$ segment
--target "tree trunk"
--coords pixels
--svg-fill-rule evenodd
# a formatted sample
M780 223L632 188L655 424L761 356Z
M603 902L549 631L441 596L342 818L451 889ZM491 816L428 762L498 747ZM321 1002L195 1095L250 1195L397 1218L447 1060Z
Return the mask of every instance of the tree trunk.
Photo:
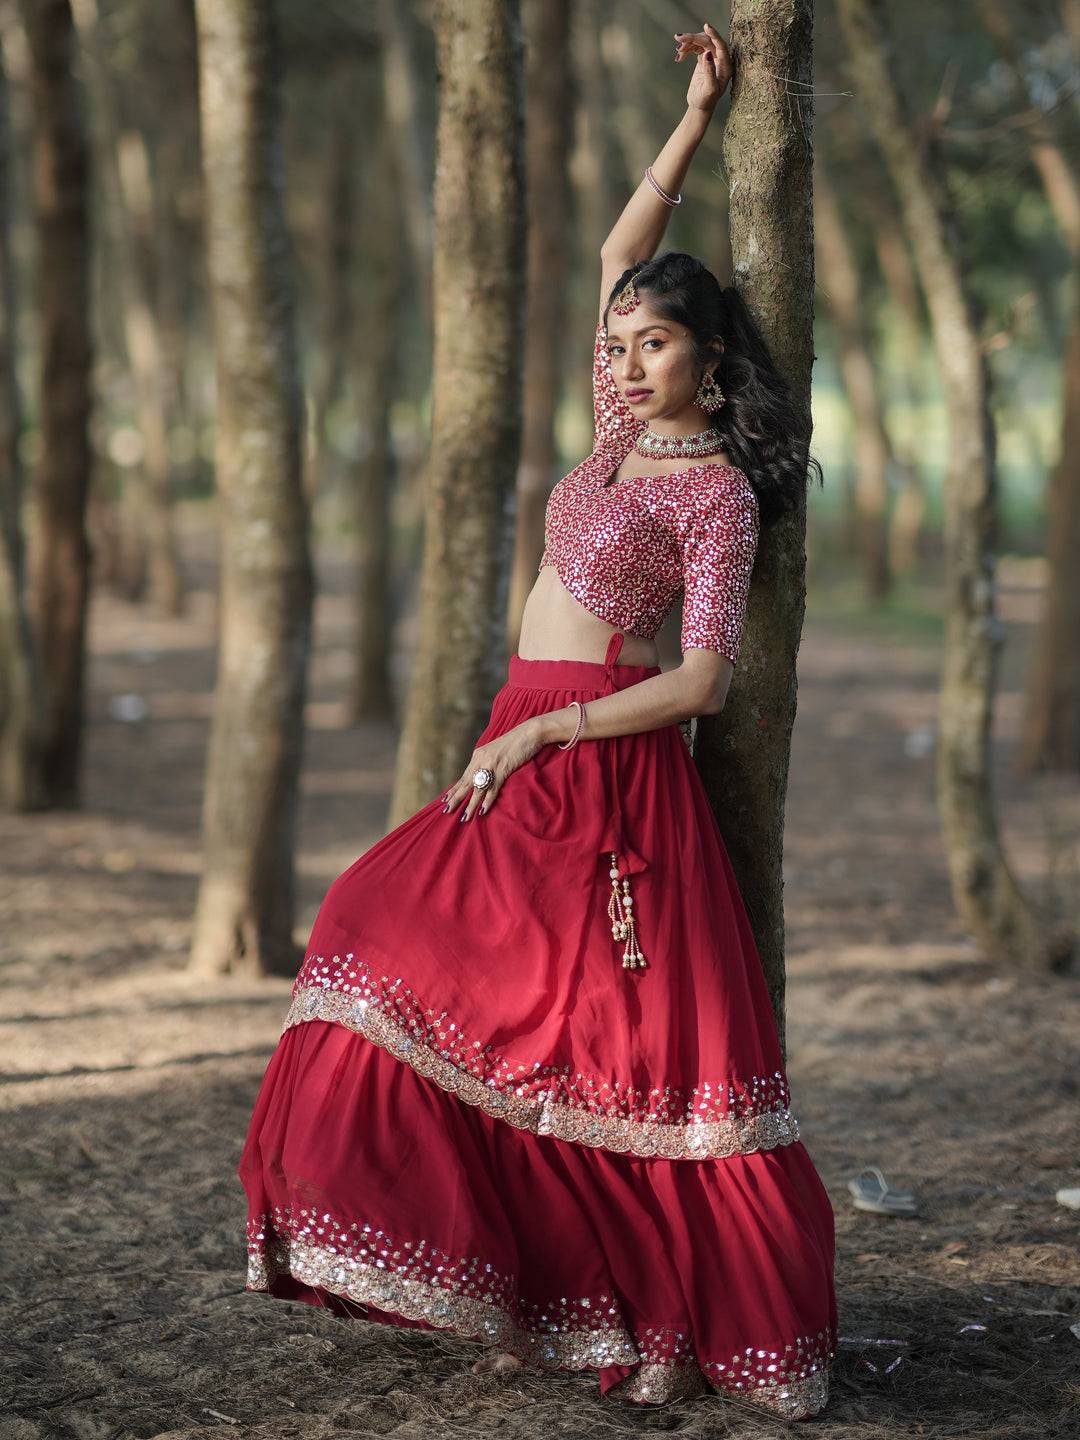
M856 544L867 599L880 600L888 593L890 582L888 563L888 469L891 453L877 381L876 370L863 317L860 280L843 219L821 152L815 156L815 224L816 256L822 288L836 337L841 374L854 422L854 445Z
M1023 735L1017 763L1022 774L1042 768L1067 771L1080 769L1080 527L1080 303L1075 304L1065 360L1062 445L1060 459L1051 477L1048 500L1047 549L1050 570L1044 611L1037 634L1032 664L1029 672Z
M432 312L432 221L429 197L431 191L432 167L429 142L421 118L418 92L420 87L415 59L415 42L410 33L415 23L410 6L402 6L397 0L378 0L378 18L383 58L383 80L389 128L388 138L397 163L395 182L404 218L404 233L420 298L420 314L429 326Z
M10 244L11 219L11 142L7 76L4 58L0 54L0 810L26 811L40 807L46 797L41 763L42 717L40 684L24 600L24 561L21 529L22 473L18 451L21 417L15 367L16 320Z
M391 136L394 114L388 106L371 126L364 167L361 248L366 260L366 273L374 278L364 302L365 324L357 334L354 368L358 393L358 411L367 436L366 452L356 468L355 512L357 537L356 610L352 710L354 718L385 718L394 713L390 669L391 614L389 565L391 545L389 503L394 477L394 458L390 434L390 408L395 394L404 275L399 237L402 218L395 181L397 166Z
M570 0L527 0L525 11L526 53L526 161L528 222L527 267L528 278L522 450L517 480L517 512L507 629L507 649L516 651L525 602L535 581L544 546L545 515L555 458L554 422L559 389L565 287L568 205L567 165L572 115L569 44Z
M940 705L938 796L954 903L986 953L1014 963L1038 963L1046 957L1038 925L1007 864L998 832L991 785L991 717L1001 627L994 612L994 554L996 519L996 472L987 365L976 327L968 284L957 246L950 202L937 165L935 147L915 135L890 68L888 39L874 0L837 0L859 96L892 176L929 310L949 422L949 444L945 488L945 633Z
M272 0L197 0L204 175L208 223L208 260L217 353L219 424L216 456L222 541L219 671L208 757L203 821L204 853L190 964L199 973L290 971L298 958L292 942L294 841L312 588L301 480L301 409L284 213L279 61Z
M1080 770L1080 566L1076 564L1080 549L1080 357L1080 299L1074 299L1064 366L1061 455L1049 482L1047 541L1049 581L1026 690L1024 728L1016 768L1027 775L1039 768L1070 771ZM1049 203L1073 259L1074 268L1080 269L1080 187L1064 151L1038 107L1031 107L1031 154ZM1000 0L979 0L980 12L1002 59L1012 73L1014 93L1020 103L1030 105L1022 57L1009 16Z
M813 309L812 141L809 96L812 89L812 0L734 0L730 37L735 73L723 151L728 175L735 280L780 368L791 382L802 421L799 443L809 445ZM762 535L755 566L738 670L722 715L699 720L696 760L722 832L748 912L783 1041L785 972L782 862L785 800L796 699L795 661L805 606L805 509L803 505Z
M102 175L105 212L112 232L113 252L110 279L118 288L125 347L133 385L144 454L133 474L132 493L128 500L135 513L127 517L133 532L126 560L125 590L134 597L146 586L153 605L164 614L175 615L182 610L184 593L172 522L162 346L154 301L154 256L153 213L149 165L142 134L121 126L114 88L115 78L102 41L98 0L73 0L74 15L89 63L87 67L99 140L95 151Z
M31 608L44 689L43 767L48 802L57 805L77 804L84 708L84 651L90 559L86 531L86 509L91 463L89 436L91 352L88 312L87 146L71 67L74 45L73 23L69 0L24 0L24 15L31 59L30 85L33 117L33 186L36 215L40 356L39 427L43 444L34 484L35 520L30 558Z
M397 767L390 821L399 823L462 774L503 670L510 537L508 511L518 459L524 279L522 60L516 0L436 0L435 23L440 82L435 201L434 338L432 445L427 481L425 546L421 582L419 642Z
M353 319L349 288L355 218L356 102L352 92L357 78L353 68L340 67L326 79L330 133L325 146L322 194L322 210L313 280L317 327L308 393L308 426L305 491L312 506L325 482L326 425L328 412L340 389L345 371L345 356ZM365 127L365 147L372 143L371 132ZM364 330L374 322L366 316Z

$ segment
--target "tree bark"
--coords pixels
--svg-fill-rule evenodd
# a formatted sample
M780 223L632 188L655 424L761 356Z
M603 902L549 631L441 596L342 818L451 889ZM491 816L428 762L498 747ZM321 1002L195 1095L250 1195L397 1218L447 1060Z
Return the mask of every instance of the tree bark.
M88 312L87 144L71 65L75 43L69 0L24 0L24 15L31 60L30 83L33 123L33 189L36 214L40 365L38 414L43 448L34 483L35 519L30 556L31 610L44 688L43 770L48 802L55 805L77 804L84 711L84 651L90 560L86 531L86 509L91 463L88 427L90 409L91 347Z
M544 546L545 513L555 459L554 421L559 389L565 286L569 189L567 167L573 113L569 46L570 0L527 0L525 9L526 57L526 162L528 230L527 251L528 277L522 449L517 479L517 511L507 630L507 650L516 651L524 607L537 573Z
M945 488L945 634L939 717L938 798L951 883L957 909L986 953L1019 965L1043 962L1047 953L1036 920L1006 861L998 831L991 784L991 718L1001 628L995 613L994 551L996 522L996 474L988 369L973 314L971 294L955 236L951 203L941 176L933 144L916 137L890 67L889 43L875 0L838 0L838 9L860 97L893 180L929 310L949 422L949 442Z
M418 649L399 753L390 822L399 823L460 775L482 726L503 669L510 536L508 511L518 459L524 276L522 61L516 0L436 0L435 24L440 83L435 200L434 343L432 446L427 480L425 549L422 569Z
M217 356L219 423L216 457L222 542L219 668L208 757L203 821L204 853L190 964L199 973L290 971L298 958L292 942L294 840L312 590L301 476L301 409L284 213L279 61L272 0L197 0L203 154L208 226L208 259Z
M809 445L813 307L812 143L811 122L813 0L734 0L730 40L735 69L724 147L729 188L734 278L780 368L791 383L801 419L799 443ZM783 1041L785 976L782 860L785 800L796 699L795 661L805 608L805 506L800 507L762 535L755 567L738 669L722 715L699 720L696 761L727 846L753 930Z
M7 75L4 57L0 54L0 810L25 811L39 808L45 797L41 747L43 717L40 684L24 596L24 551L21 529L23 478L18 450L21 416L15 366L16 313L11 260L11 177L12 157Z
M816 258L824 295L836 337L841 375L854 421L854 491L856 522L856 544L867 599L882 600L890 588L888 558L888 470L891 452L877 380L877 374L864 321L859 277L840 208L825 164L819 151L815 158L815 224Z

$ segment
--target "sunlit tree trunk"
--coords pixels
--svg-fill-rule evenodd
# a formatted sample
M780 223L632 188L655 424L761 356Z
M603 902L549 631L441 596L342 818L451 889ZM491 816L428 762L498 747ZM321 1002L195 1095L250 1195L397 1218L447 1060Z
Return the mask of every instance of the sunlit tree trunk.
M544 521L555 458L554 422L559 389L566 264L568 205L567 163L573 112L569 62L570 0L526 0L524 11L526 42L526 154L528 230L527 255L528 280L522 449L517 481L517 513L507 630L507 649L516 650L525 603L536 576L544 546Z
M434 290L435 301L432 442L428 474L418 647L396 774L390 821L400 822L462 773L503 670L509 551L508 508L518 461L525 249L522 87L522 64L517 4L510 0L436 0L435 21L441 89L437 141Z
M41 763L42 715L40 686L24 599L24 571L21 523L22 477L18 446L21 418L15 368L16 319L10 246L11 214L11 141L7 75L4 57L0 54L0 810L30 811L44 802L45 792Z
M98 0L73 0L73 11L89 62L87 69L99 141L96 148L113 248L110 282L118 288L125 347L133 385L144 456L132 472L132 493L125 498L133 513L127 517L133 532L125 563L124 587L133 597L146 589L153 604L163 613L173 615L182 610L184 589L173 531L170 464L168 459L164 361L155 304L153 214L150 171L143 135L120 124L114 88L116 82L101 36Z
M888 470L891 454L874 364L864 319L859 276L839 205L826 167L819 151L815 158L815 232L817 265L824 299L836 336L841 374L854 422L853 456L855 473L856 544L867 599L881 600L889 590L887 531L888 517Z
M980 341L963 265L954 239L950 201L931 146L915 134L891 70L888 39L874 0L837 0L858 92L893 180L931 318L949 424L949 444L945 490L945 634L939 720L938 791L945 848L956 906L981 947L989 954L1017 963L1038 963L1045 955L1038 925L1007 864L999 836L991 786L991 722L1000 626L995 613L996 472L986 359Z
M195 919L190 968L202 973L288 971L298 959L292 942L294 837L312 590L301 476L301 403L295 351L292 296L284 216L279 64L272 0L197 0L204 175L208 223L208 259L217 352L219 426L216 458L221 528L220 655L204 797L202 874Z
M40 360L38 414L43 449L34 480L34 524L30 554L31 610L44 690L43 768L48 801L58 805L77 804L83 726L85 634L90 561L86 530L86 510L91 461L88 428L90 408L91 352L88 311L87 145L72 69L74 32L69 0L24 0L23 11L31 59L30 85L33 120L33 187L36 216Z
M809 445L813 309L812 139L809 95L812 88L813 0L734 0L730 37L735 68L730 111L724 139L736 281L778 364L793 386L801 421L797 442ZM784 926L782 873L784 812L796 695L795 662L805 607L805 508L801 507L763 534L756 562L739 664L723 713L699 721L696 759L731 858L758 947L782 1038L784 1034Z

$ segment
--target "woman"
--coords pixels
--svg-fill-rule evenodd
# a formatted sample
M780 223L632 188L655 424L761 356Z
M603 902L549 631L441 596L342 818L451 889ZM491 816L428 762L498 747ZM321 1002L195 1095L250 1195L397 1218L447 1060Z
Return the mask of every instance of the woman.
M250 1287L391 1323L454 1329L493 1346L478 1367L596 1368L603 1390L654 1404L704 1391L706 1380L792 1419L821 1409L835 1328L831 1206L797 1136L764 980L723 846L677 722L721 709L733 670L759 525L779 514L805 484L787 391L737 297L688 256L654 254L691 159L732 72L725 43L709 28L677 37L679 58L697 54L685 115L605 243L595 378L595 452L555 489L548 510L547 549L523 618L519 651L465 774L449 791L377 844L333 885L319 913L281 1042L266 1074L241 1167L250 1203ZM684 592L682 665L660 674L653 637L681 588Z

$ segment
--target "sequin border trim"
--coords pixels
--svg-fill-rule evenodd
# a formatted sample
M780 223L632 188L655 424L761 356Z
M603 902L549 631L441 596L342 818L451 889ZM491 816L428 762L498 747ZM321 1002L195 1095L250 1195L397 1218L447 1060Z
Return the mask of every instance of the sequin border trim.
M644 1158L711 1160L777 1148L799 1141L798 1124L786 1105L708 1120L675 1121L631 1118L623 1114L603 1113L559 1101L538 1092L514 1093L526 1088L479 1077L409 1033L404 1022L363 997L317 986L297 986L283 1029L316 1020L337 1023L365 1037L459 1100L511 1125L534 1134ZM755 1082L755 1086L771 1092L772 1086Z
M625 1366L637 1367L607 1394L636 1403L666 1404L704 1394L707 1381L785 1419L796 1420L816 1415L827 1403L831 1336L802 1336L774 1350L748 1347L725 1362L695 1360L690 1337L661 1327L633 1338L619 1318L613 1296L532 1305L534 1327L516 1321L509 1310L518 1308L515 1284L478 1260L457 1261L422 1244L406 1244L368 1226L346 1226L324 1213L280 1208L248 1223L248 1290L267 1291L283 1276L382 1312L486 1342L541 1370L575 1370ZM596 1324L582 1323L595 1314Z

